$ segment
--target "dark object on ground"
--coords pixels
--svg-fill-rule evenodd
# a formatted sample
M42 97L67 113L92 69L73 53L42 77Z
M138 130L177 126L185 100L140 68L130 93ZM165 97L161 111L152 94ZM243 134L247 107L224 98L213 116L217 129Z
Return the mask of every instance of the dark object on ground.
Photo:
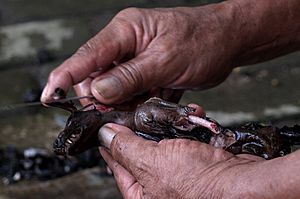
M30 148L20 151L13 147L8 147L4 149L0 149L0 175L3 179L3 183L7 185L23 180L29 180L33 179L38 180L47 180L52 179L66 175L82 169L89 168L99 165L104 165L102 160L97 149L92 149L88 150L81 154L74 157L58 157L52 152L46 149L36 148Z
M65 108L72 113L68 120L65 128L58 136L53 145L55 153L62 155L75 155L95 146L99 146L98 135L98 130L106 123L111 122L127 126L141 136L147 139L158 141L163 139L180 138L185 138L202 142L207 143L215 147L224 149L234 154L238 154L245 153L259 156L266 159L270 159L285 155L291 152L291 146L300 140L300 127L297 125L293 127L285 127L280 129L276 127L253 123L249 123L236 128L227 128L222 126L212 119L205 117L200 117L193 115L195 109L173 103L167 102L158 98L152 98L138 106L134 112L104 110L102 105L93 104L80 110L78 110L70 103ZM58 107L64 108L62 104L53 104ZM88 110L91 106L93 108Z

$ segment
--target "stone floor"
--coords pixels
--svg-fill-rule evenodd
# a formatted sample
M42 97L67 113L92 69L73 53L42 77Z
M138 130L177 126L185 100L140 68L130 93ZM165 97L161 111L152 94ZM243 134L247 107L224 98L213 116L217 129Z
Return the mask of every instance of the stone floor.
M214 2L218 0L164 0L160 1L152 0L114 0L110 1L92 0L81 1L77 0L54 0L45 2L38 0L25 1L19 0L1 0L0 5L0 135L0 147L14 145L20 148L33 147L51 148L52 141L62 127L66 114L60 111L39 107L5 111L1 111L1 106L22 102L30 89L41 89L45 84L47 76L51 70L62 62L65 58L69 56L82 44L105 26L118 11L129 6L146 7L179 6L191 6ZM237 68L224 83L217 87L206 91L187 91L182 100L183 104L194 102L201 104L207 111L208 115L226 125L235 125L247 121L261 121L270 122L279 126L286 124L300 123L300 51L268 62L248 67ZM121 198L112 177L103 175L103 171L94 168L55 180L44 182L24 182L10 186L4 186L0 184L0 199L13 198L101 198Z

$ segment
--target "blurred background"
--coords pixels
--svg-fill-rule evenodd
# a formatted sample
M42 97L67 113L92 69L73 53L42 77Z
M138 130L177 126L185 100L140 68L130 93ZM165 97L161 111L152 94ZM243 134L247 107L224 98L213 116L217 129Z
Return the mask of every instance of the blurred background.
M33 0L0 0L0 178L0 199L13 198L121 198L112 177L106 174L103 163L94 151L84 155L68 161L58 159L51 154L52 143L58 133L63 128L67 115L59 110L40 107L31 107L9 110L5 110L1 107L17 103L37 101L47 79L49 72L78 49L85 42L105 26L118 11L131 6L148 8L155 7L190 6L198 6L204 4L218 2L217 0L114 0L107 1L97 0L53 0L49 1ZM265 122L279 126L285 125L300 124L300 51L271 61L248 67L236 68L227 80L218 87L205 91L198 92L186 91L181 103L185 104L191 102L199 103L207 110L207 114L226 126L233 126L248 121L256 121ZM89 159L96 159L100 161L89 162Z

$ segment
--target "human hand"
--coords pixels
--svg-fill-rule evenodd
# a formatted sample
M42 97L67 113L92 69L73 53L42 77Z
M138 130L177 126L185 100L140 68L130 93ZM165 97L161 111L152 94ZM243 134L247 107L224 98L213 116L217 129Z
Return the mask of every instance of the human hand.
M92 93L101 103L113 103L120 102L142 92L160 88L173 88L177 89L194 88L206 88L211 87L223 81L233 68L233 58L239 50L239 40L234 38L236 34L234 27L238 26L233 20L229 20L231 9L226 8L225 4L215 4L207 6L190 8L144 9L131 8L126 9L117 14L107 26L78 50L75 54L50 74L47 85L40 100L47 102L52 100L51 96L56 88L62 88L66 93L73 84L78 95L88 95Z
M110 153L105 147L100 147L100 152L106 162L113 173L119 188L124 197L132 199L149 198L248 198L250 195L245 194L247 189L245 181L250 180L249 175L253 175L257 168L257 165L265 161L259 157L248 155L243 155L235 156L221 149L215 148L197 141L192 141L184 139L179 139L163 140L158 143L144 139L135 135L131 130L125 127L113 124L108 124L100 129L100 136L105 137L103 144L110 149ZM251 198L260 198L253 194Z

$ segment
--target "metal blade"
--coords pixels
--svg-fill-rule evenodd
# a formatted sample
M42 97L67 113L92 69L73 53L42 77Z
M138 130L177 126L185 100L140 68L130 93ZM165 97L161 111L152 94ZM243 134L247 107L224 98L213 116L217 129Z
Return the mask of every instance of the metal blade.
M15 104L0 106L0 111L7 111L16 109L20 108L24 108L34 106L40 106L44 104L41 102L30 102L28 103L23 103ZM70 101L83 99L88 98L94 98L94 96L90 95L86 96L79 96L66 98L62 99L59 99L52 102L57 102L62 103Z

